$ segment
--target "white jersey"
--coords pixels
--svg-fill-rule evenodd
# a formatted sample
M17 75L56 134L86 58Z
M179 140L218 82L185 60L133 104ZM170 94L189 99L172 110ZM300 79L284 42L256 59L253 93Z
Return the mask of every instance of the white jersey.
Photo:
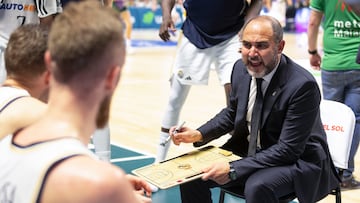
M35 23L39 23L39 18L47 17L47 16L62 12L62 9L60 0L1 0L0 7L0 46L6 47L7 42L11 33L18 27L25 24Z
M10 36L13 31L21 25L33 23L37 24L41 21L38 19L62 12L62 9L60 0L0 0L0 63L0 84L5 80L6 74L4 62L4 51L7 45Z
M13 101L17 99L18 98L26 96L30 96L30 94L26 90L9 86L0 86L0 114L4 108Z
M9 135L0 141L0 202L25 203L32 203L39 202L44 184L48 173L51 169L56 164L68 158L79 155L83 155L92 157L96 159L94 154L76 138L67 137L41 142L36 143L26 146L18 146L12 142L13 136Z

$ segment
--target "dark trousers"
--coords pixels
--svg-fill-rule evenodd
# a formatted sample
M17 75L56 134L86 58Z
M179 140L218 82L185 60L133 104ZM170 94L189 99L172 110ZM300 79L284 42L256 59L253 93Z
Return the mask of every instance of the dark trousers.
M286 196L294 192L294 186L292 174L288 166L283 166L279 167L272 167L264 169L259 170L251 175L246 179L242 180L238 179L220 187L239 187L239 192L244 194L247 203L275 203L279 202L279 198ZM182 203L212 203L211 194L210 188L219 187L219 185L212 181L203 181L202 179L199 179L180 185L180 188Z

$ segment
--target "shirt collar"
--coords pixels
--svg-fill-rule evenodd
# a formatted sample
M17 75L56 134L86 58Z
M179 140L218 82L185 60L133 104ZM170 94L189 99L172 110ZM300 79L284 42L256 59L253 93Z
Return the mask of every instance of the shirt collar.
M262 83L262 89L263 93L265 93L267 89L268 85L269 85L272 78L279 66L281 60L279 60L275 68L269 73L262 78L264 81Z

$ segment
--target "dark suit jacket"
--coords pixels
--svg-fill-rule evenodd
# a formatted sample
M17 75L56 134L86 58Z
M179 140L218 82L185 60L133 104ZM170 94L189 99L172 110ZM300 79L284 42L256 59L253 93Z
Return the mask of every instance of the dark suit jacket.
M248 146L247 137L249 133L246 121L247 105L251 79L241 59L234 64L232 76L232 91L230 97L230 106L224 109L212 119L198 129L203 134L203 142L194 143L194 146L200 146L233 130L233 136L224 144L223 148L230 150L244 158L233 163L238 177L245 179L255 171L268 167L288 165L294 173L295 191L299 201L308 203L317 201L327 195L330 191L338 186L339 180L330 156L327 144L325 132L320 118L319 107L321 99L320 91L316 81L310 73L287 57L283 55L280 63L265 93L260 133L261 149L254 157L246 157Z

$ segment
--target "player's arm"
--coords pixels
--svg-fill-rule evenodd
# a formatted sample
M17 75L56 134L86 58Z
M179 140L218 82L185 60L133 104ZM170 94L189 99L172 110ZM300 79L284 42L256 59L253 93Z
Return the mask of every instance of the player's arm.
M40 24L43 25L50 26L55 18L56 14L54 14L49 16L41 18L40 19Z
M164 16L172 18L171 17L171 12L176 2L174 1L176 0L162 0L161 3L162 12L163 18Z
M52 169L47 177L41 198L42 203L50 202L55 203L61 203L65 202L70 203L89 203L106 202L110 203L114 202L141 203L150 203L151 199L143 195L143 191L135 189L124 172L117 167L105 162L95 160L89 157L83 156L76 156L63 161Z
M246 12L245 22L249 20L254 17L258 16L263 6L263 1L261 0L250 0L249 5L249 7L247 11Z
M259 15L261 10L263 6L263 1L261 0L248 0L249 7L248 8L246 12L245 10L246 14L245 19L245 23L252 18L257 16ZM239 32L240 37L241 39L242 32L242 28Z
M162 40L166 41L170 40L170 36L169 31L174 32L175 30L175 26L173 20L172 22L172 17L171 12L175 4L175 0L162 0L161 4L162 10L162 23L160 26L159 32L159 36Z
M133 175L127 174L126 176L129 181L133 187L136 191L140 191L143 195L145 192L146 196L151 196L152 191L150 185L144 180L138 177Z
M31 97L21 97L14 101L10 104L1 112L0 117L0 139L9 134L14 132L19 129L27 126L38 120L45 112L47 108L46 104L35 98Z
M35 2L39 19L40 19L40 24L50 26L55 18L57 14L61 13L62 12L62 8L60 0L35 0Z

